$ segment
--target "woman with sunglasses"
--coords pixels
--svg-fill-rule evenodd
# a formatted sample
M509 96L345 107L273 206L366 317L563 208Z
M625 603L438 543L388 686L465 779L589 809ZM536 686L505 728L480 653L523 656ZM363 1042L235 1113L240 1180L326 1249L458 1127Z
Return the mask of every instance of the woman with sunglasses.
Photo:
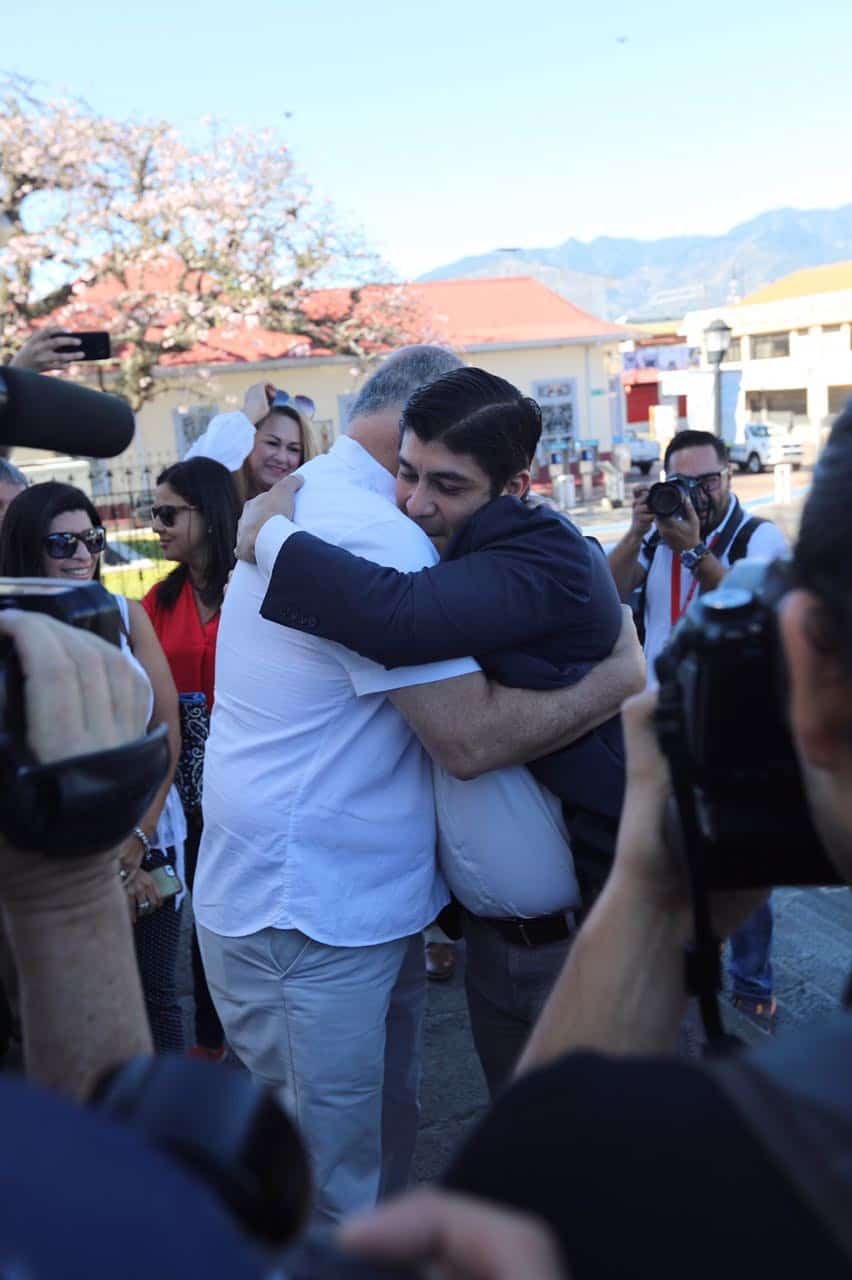
M178 564L166 578L151 589L142 601L170 666L180 698L184 737L179 777L200 779L204 743L213 701L215 652L220 611L228 578L233 567L237 525L241 508L234 477L223 464L206 457L197 457L169 466L158 476L151 516L165 558ZM207 988L197 942L193 935L192 956L195 1002L195 1044L192 1055L221 1061L225 1054L224 1034ZM200 792L184 784L184 800L188 829L186 856L188 888L192 887L202 828Z
M205 432L188 450L185 461L200 457L212 458L226 466L234 475L241 503L269 490L276 482L322 451L311 425L316 406L309 397L289 394L265 383L256 383L246 391L242 410L214 416Z
M186 821L173 778L181 743L177 694L169 667L150 621L139 603L113 594L123 622L122 646L128 659L145 674L151 687L150 724L167 723L172 751L172 767L141 821L118 851L118 872L125 885L135 929L137 956L155 1048L159 1051L184 1049L182 1015L177 996L175 975L181 912L180 894L165 896L158 885L179 884L182 877ZM0 575L11 577L47 577L73 584L100 579L100 558L107 540L96 509L86 494L73 486L52 481L34 485L17 496L9 506L0 535ZM166 876L151 874L170 867Z

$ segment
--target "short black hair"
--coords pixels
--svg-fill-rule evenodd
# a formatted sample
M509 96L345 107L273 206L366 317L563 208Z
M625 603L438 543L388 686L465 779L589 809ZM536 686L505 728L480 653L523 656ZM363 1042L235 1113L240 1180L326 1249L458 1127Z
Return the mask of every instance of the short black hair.
M478 368L463 367L446 374L413 393L403 409L400 425L401 435L410 430L423 442L439 441L453 453L471 455L491 479L492 496L497 496L513 476L530 465L541 435L541 412L537 403L506 380Z
M724 464L728 463L728 448L724 441L714 434L706 431L686 429L675 434L666 448L663 464L663 470L668 474L670 458L673 454L683 449L710 445L714 448L720 462Z
M796 585L813 592L821 602L830 628L829 641L833 649L842 655L847 669L852 676L852 503L852 400L833 425L829 439L814 472L811 490L804 505L798 538L793 555L793 568Z
M235 564L234 551L237 527L241 508L233 475L224 465L212 459L200 456L170 465L158 475L156 484L167 484L189 504L201 513L206 523L206 552L205 583L200 595L205 606L216 608L221 606L228 577ZM179 564L156 588L156 600L166 611L174 608L189 573L187 564Z
M0 576L13 577L43 577L44 538L49 531L51 522L59 515L75 511L84 511L95 528L102 525L101 517L88 495L76 486L55 481L35 484L19 493L8 506L0 535ZM100 560L96 564L94 578L100 580Z

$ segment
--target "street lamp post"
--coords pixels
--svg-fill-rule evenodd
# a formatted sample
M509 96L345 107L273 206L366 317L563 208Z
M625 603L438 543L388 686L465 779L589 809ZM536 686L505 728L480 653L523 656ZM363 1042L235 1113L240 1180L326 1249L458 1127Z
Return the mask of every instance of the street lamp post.
M722 319L715 319L704 331L705 352L714 372L714 434L721 439L722 433L721 370L721 365L730 345L731 329Z

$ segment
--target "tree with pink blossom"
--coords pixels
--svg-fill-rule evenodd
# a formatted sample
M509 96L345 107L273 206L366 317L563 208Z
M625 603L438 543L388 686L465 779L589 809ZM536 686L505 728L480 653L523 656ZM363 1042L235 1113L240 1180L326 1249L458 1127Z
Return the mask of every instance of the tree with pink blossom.
M70 330L108 329L115 359L97 369L101 385L126 397L135 411L165 387L159 370L170 365L184 367L188 386L205 367L233 359L262 359L274 355L342 354L363 362L382 349L425 336L417 308L402 286L379 285L381 265L358 234L342 226L331 205L318 200L295 166L289 147L274 130L255 132L203 121L201 139L187 142L171 124L131 122L106 118L79 102L44 99L24 80L7 78L0 99L0 361L8 360L36 328L50 321Z

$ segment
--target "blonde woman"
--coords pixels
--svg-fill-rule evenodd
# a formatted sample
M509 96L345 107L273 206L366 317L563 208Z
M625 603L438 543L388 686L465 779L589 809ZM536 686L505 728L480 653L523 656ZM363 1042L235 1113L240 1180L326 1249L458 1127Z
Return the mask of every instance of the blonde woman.
M241 503L266 491L278 480L322 452L311 423L315 412L314 402L307 396L292 396L269 383L253 384L246 392L243 409L214 417L205 432L188 450L186 460L196 457L209 457L225 465L234 475Z

